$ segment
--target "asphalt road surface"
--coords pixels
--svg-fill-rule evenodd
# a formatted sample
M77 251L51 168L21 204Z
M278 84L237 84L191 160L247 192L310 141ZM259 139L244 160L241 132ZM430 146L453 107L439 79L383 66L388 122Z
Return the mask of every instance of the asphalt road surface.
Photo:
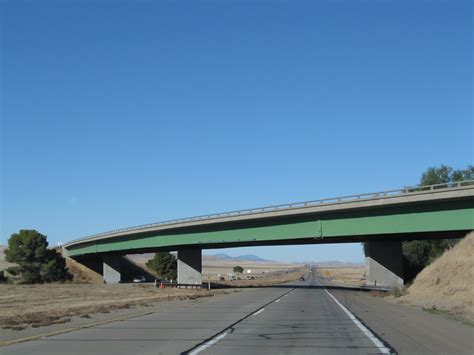
M253 289L221 297L211 298L203 302L177 309L161 312L33 341L0 347L0 355L19 354L23 355L88 354L210 354L378 354L382 353L431 354L472 354L474 350L474 328L456 321L407 307L388 303L356 291L322 286L315 274L309 273L304 282L297 282L279 287Z

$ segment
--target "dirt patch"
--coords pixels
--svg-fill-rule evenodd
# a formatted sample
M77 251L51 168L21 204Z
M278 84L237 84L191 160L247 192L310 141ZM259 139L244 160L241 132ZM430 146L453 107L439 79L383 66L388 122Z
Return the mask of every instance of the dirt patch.
M448 312L450 314L474 322L474 232L471 232L453 248L447 251L440 257L427 267L416 277L411 286L406 289L406 294L393 300L394 302L418 305L428 310Z
M168 300L181 300L194 299L200 297L210 297L214 295L232 292L228 290L210 290L161 289L146 285L133 285L129 284L117 285L92 285L70 284L47 284L45 285L0 285L0 326L6 329L23 329L28 326L37 327L68 322L70 317L75 316L87 317L95 313L106 313L119 309L125 309L137 306L144 306L151 305L157 302Z

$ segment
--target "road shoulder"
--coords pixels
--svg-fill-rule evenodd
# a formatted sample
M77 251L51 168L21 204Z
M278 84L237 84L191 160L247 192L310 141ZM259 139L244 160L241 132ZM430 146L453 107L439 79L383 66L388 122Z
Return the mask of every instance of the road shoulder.
M474 350L474 327L464 323L435 314L426 312L418 308L392 303L360 292L341 290L329 290L335 297L348 308L367 326L375 333L386 341L400 354L426 353L435 354L472 354Z

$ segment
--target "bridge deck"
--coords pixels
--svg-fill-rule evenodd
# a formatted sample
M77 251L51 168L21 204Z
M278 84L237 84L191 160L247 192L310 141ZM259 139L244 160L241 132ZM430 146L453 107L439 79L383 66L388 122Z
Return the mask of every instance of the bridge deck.
M273 235L276 241L288 238L294 242L302 238L319 238L342 235L347 235L349 229L354 236L368 234L398 232L396 233L423 232L428 223L434 227L428 231L468 230L474 228L473 223L474 181L426 186L358 195L303 202L180 219L115 230L71 241L64 246L72 253L79 252L101 252L96 248L90 248L91 245L101 244L111 246L111 242L128 241L121 247L130 248L134 239L162 236L156 247L176 244L181 245L175 237L186 237L187 245L207 243L217 246L217 242L242 243L250 241L244 235L253 236L252 240L257 241L260 237L264 242L268 236ZM389 217L385 211L388 207L391 212ZM150 243L144 243L145 248L151 247ZM205 232L206 238L201 238Z

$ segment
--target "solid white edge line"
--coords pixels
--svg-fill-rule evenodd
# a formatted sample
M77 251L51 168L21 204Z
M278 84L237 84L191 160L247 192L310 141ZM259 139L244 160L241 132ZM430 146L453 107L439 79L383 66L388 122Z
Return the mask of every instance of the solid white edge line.
M388 354L390 353L390 350L364 325L341 303L326 289L325 290L326 292L335 302L348 316L353 322L374 344L380 351L381 353Z
M207 342L203 344L189 353L190 355L194 355L198 354L203 351L215 344L229 334L229 332L227 331L211 339Z
M252 316L255 316L261 313L266 309L264 308L261 309L252 314Z

